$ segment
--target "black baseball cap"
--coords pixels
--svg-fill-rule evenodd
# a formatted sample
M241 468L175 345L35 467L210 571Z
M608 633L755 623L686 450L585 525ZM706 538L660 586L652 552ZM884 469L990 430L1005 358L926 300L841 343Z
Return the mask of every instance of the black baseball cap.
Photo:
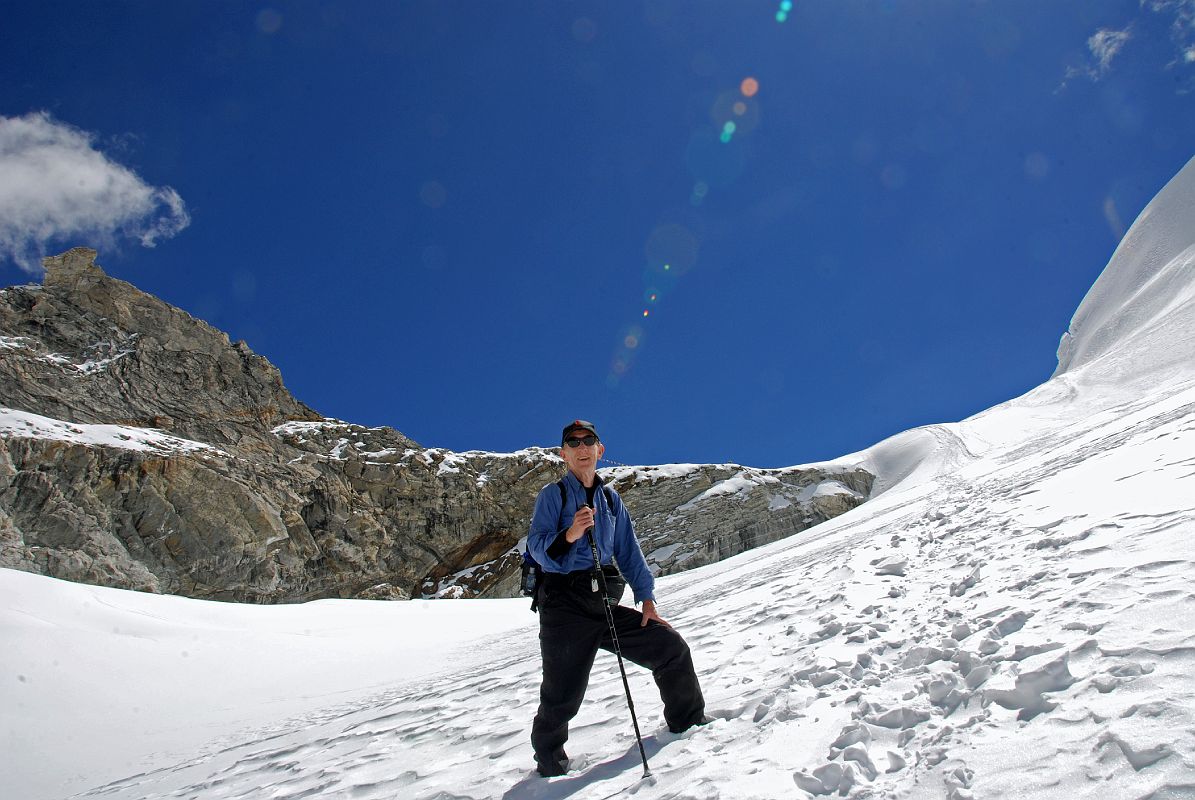
M562 446L572 433L581 430L591 433L600 440L596 429L592 423L588 421L577 419L565 426L562 433L561 442Z

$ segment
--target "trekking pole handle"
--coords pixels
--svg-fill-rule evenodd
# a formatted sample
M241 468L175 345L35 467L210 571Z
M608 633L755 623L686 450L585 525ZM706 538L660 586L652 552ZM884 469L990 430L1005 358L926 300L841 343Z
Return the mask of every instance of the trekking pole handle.
M589 539L593 553L595 564L594 570L600 573L601 567L599 560L598 551L594 542L593 534L595 529L591 524L586 530L584 535ZM596 593L599 589L598 582L598 578L595 573L591 578L591 591ZM594 506L587 502L584 507L594 510Z

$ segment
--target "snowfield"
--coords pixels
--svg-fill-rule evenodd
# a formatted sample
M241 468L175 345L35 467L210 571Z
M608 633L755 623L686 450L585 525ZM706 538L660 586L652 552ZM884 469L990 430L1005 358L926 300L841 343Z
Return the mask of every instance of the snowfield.
M659 582L660 612L684 633L693 649L713 723L680 736L667 733L650 675L628 668L653 775L644 781L614 658L601 653L568 746L575 768L565 777L543 780L533 772L528 735L537 700L539 660L535 621L524 600L395 603L324 601L289 607L244 607L86 587L0 570L0 704L5 710L0 762L7 798L608 798L951 798L1195 798L1195 369L1195 160L1151 202L1077 312L1053 378L1033 391L962 422L916 429L839 460L877 470L881 492L858 509L782 541Z
M72 423L46 417L28 412L0 407L0 436L7 438L49 439L92 446L105 447L164 454L179 453L229 455L218 448L207 444L170 435L153 429L121 425Z

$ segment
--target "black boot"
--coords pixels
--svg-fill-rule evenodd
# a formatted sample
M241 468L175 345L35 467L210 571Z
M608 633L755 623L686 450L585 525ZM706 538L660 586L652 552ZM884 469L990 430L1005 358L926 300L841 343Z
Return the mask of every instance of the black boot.
M551 754L545 755L536 754L535 758L538 772L542 777L553 777L565 775L567 773L569 764L569 758L563 749L559 748Z
M669 732L676 734L683 733L695 727L699 727L707 725L713 721L713 718L703 714L693 721L686 724L676 725L669 725Z

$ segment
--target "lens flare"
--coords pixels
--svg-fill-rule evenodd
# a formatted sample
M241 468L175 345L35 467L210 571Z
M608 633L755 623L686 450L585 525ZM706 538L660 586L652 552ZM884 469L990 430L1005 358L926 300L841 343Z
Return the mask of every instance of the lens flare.
M642 315L644 318L648 317L650 313L648 309L644 309L642 313Z
M746 149L734 146L726 147L719 139L723 122L730 114L717 115L716 127L703 126L693 132L685 156L686 164L694 180L703 182L712 188L728 187L740 177L745 167ZM751 116L750 108L748 114L741 120L746 120ZM728 103L726 107L728 112L732 103Z
M282 14L274 8L266 8L258 13L256 20L258 30L265 34L270 35L274 34L281 28L283 20Z
M907 174L905 168L898 164L889 164L882 169L880 173L880 180L882 185L889 190L896 190L901 188L906 184Z
M679 275L685 274L696 263L700 245L696 235L685 226L675 223L666 223L658 226L652 231L644 250L645 265L656 274L673 272ZM668 288L655 283L657 289Z
M736 135L748 134L759 126L761 117L760 103L758 96L752 97L745 96L740 89L720 93L711 107L710 116L719 134L723 133L727 121L732 121L735 127L731 134Z
M592 19L585 17L581 17L574 21L572 28L572 33L577 42L590 43L596 38L598 32L597 27Z
M755 96L759 89L759 82L753 77L747 77L741 82L740 89L741 92L744 96L749 98Z
M447 198L447 189L438 181L433 180L424 183L421 187L420 192L420 199L423 204L429 208L438 209L445 205Z
M1107 195L1104 201L1103 210L1105 219L1111 232L1118 240L1123 238L1126 231L1125 227L1115 201L1111 195Z

